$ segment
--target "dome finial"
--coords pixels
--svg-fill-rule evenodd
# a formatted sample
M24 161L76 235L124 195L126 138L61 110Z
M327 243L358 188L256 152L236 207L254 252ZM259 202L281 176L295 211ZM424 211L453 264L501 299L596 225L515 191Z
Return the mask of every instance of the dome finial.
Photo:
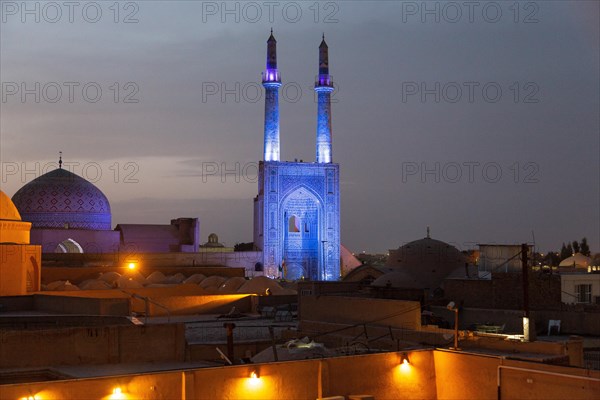
M62 169L62 151L59 151L59 160L58 165L59 163L59 169Z
M427 238L430 238L430 228L431 227L427 226Z

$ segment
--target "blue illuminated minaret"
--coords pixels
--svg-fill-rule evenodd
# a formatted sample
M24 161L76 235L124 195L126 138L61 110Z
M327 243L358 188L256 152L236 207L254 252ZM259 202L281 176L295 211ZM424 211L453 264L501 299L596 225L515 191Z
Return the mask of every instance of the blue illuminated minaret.
M281 81L277 66L276 42L271 28L271 34L267 42L268 47L267 50L266 71L262 73L262 83L265 89L265 109L264 132L264 161L280 161L280 155L279 117L279 106L278 97Z
M319 163L332 163L332 157L331 117L331 93L334 89L329 73L328 54L328 47L323 36L322 42L319 47L319 74L315 84L315 90L318 96L317 136L316 141L316 161Z
M318 102L316 162L280 161L280 144L278 94L281 86L281 80L277 68L276 41L271 30L268 45L266 69L261 78L265 91L264 159L258 163L258 193L254 200L254 244L262 253L260 262L255 264L256 270L270 277L283 277L294 280L304 277L313 280L337 280L341 275L340 264L340 165L332 161L331 94L334 89L328 66L328 49L324 36L319 48L319 73L314 86Z

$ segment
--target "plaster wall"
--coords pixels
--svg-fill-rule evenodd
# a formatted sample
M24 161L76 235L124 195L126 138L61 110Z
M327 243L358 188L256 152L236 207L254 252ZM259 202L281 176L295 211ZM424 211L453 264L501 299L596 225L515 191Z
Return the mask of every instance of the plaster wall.
M0 296L5 296L24 295L39 290L40 286L41 254L40 247L35 245L21 244L3 244L0 244Z
M52 365L68 365L176 361L184 361L185 343L184 328L183 324L169 324L171 325L127 326L116 326L27 330L0 330L0 368L13 368L40 367Z
M483 399L590 399L596 399L600 389L600 372L577 368L556 366L544 364L524 362L487 356L436 350L434 354L435 371L437 386L437 399ZM560 374L591 377L597 381L575 379L568 376L545 375L535 371L546 371ZM530 371L518 371L501 368L500 391L498 389L498 368L501 365L532 370Z
M319 321L331 323L344 323L348 324L363 323L374 325L390 326L394 328L402 328L419 329L421 324L420 302L408 301L364 298L356 297L328 296L302 296L300 303L300 313L302 321Z
M578 285L591 285L591 302L594 303L600 302L600 274L596 273L592 274L563 274L560 276L561 282L561 302L569 304L578 302L576 287Z

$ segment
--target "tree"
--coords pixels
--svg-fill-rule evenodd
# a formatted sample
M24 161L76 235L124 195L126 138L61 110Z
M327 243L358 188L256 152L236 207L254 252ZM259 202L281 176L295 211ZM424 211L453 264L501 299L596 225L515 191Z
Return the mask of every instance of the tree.
M238 252L249 251L254 251L254 243L252 242L248 242L250 243L236 243L234 246L234 251Z
M550 251L549 251L544 258L543 261L545 265L554 266L558 266L561 260L558 253Z
M561 261L571 256L572 254L572 250L570 251L567 247L563 241L562 246L560 252L560 259ZM571 246L569 243L569 247Z
M573 252L575 253L579 253L580 251L580 246L578 242L577 241L573 241L572 244Z
M581 239L580 248L581 255L582 254L589 257L591 255L589 247L587 242L587 238L585 237L584 237Z

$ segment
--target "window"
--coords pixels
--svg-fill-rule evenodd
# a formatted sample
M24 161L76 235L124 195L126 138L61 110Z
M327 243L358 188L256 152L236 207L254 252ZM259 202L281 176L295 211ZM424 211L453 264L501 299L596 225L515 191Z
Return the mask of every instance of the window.
M293 215L289 218L288 225L288 231L291 232L300 232L300 218L299 218L294 215Z
M578 303L591 303L591 284L580 284L575 286L575 290L577 298Z

